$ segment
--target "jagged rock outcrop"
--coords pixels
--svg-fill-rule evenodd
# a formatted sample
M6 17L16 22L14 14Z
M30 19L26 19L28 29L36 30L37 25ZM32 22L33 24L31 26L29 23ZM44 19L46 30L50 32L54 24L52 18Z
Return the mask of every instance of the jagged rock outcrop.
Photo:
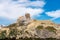
M22 16L17 19L17 25L20 26L29 24L31 20L30 15L31 14L26 13L25 16Z

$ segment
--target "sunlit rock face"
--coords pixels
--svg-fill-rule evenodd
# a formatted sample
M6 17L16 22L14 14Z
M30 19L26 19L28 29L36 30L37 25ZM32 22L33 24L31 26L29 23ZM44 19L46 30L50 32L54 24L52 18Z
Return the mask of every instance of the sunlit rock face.
M57 31L56 34L57 32L56 38L60 39L60 24L58 24L56 28L57 30Z

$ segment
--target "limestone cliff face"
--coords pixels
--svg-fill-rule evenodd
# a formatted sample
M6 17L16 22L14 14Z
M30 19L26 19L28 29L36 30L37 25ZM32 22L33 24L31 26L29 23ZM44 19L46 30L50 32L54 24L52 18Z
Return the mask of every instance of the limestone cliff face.
M7 37L11 37L12 38L12 37L16 37L17 39L22 37L22 38L25 38L25 37L30 38L31 37L31 38L51 38L52 37L52 38L60 38L60 29L59 28L60 28L60 27L57 26L57 24L55 24L51 21L50 20L35 20L30 18L30 15L29 14L26 14L25 16L21 16L21 17L19 17L17 20L16 23L14 23L4 28L0 29L1 30L3 29L7 31L6 33L7 33ZM58 30L59 29L59 30Z

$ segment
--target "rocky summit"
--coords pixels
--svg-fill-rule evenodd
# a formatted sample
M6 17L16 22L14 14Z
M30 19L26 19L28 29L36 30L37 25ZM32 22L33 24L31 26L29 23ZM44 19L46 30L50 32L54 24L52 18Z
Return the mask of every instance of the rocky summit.
M1 27L0 30L0 39L3 38L8 37L6 38L11 38L16 37L16 39L23 38L55 38L59 39L60 37L60 26L57 24L56 24L49 20L39 20L31 19L30 14L28 13L26 13L25 16L22 16L18 18L16 22L9 25L5 27Z

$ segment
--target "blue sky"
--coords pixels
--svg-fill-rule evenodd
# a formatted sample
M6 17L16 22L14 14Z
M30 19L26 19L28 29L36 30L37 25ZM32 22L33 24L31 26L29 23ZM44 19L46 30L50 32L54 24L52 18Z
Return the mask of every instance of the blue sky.
M56 24L60 24L60 0L0 0L0 24L8 25L15 22L18 17L21 16L22 16L26 13L30 13L30 14L33 19L40 20L50 20L56 23Z

